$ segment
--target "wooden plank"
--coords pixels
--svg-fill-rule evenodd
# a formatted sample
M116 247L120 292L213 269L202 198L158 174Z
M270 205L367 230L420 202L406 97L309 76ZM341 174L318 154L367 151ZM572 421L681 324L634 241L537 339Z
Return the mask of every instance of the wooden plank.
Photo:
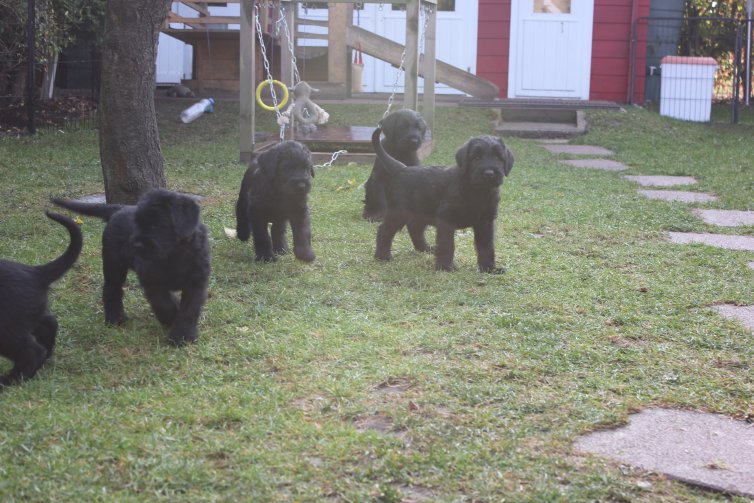
M407 4L406 9L406 43L405 45L404 107L414 110L418 110L418 87L419 65L419 24L420 0L415 0Z
M437 76L436 80L478 98L491 99L498 96L499 88L494 83L444 62L437 60L436 65ZM351 26L348 31L347 44L353 48L360 44L364 53L387 62L397 67L400 62L403 46L397 43L356 26ZM422 70L419 75L424 77Z
M255 115L255 58L255 39L256 33L253 8L245 1L241 6L241 17L243 21L240 27L240 50L239 54L240 104L239 122L240 130L240 162L246 164L251 160L251 155L254 149Z

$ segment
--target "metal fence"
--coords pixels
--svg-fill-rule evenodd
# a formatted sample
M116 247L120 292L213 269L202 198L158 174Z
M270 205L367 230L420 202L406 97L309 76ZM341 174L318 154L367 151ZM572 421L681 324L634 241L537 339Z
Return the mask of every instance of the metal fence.
M746 91L750 91L747 51L747 30L751 29L750 20L710 17L673 18L665 17L644 17L636 20L632 30L631 53L632 72L628 102L640 104L668 116L686 120L709 121L711 104L725 104L730 106L729 122L737 123L741 102L749 103Z
M91 45L79 43L52 57L41 54L35 48L33 23L29 24L14 9L0 9L0 15L5 16L0 33L0 134L10 134L33 133L37 128L58 127L89 127L95 125L99 83L99 58Z

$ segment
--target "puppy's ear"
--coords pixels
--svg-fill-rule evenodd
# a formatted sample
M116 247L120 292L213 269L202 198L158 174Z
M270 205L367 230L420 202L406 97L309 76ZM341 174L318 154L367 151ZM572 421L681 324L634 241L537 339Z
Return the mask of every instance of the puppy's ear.
M256 160L264 176L270 179L274 178L278 162L278 149L273 147L259 155Z
M468 156L471 148L471 144L473 139L469 139L468 141L457 150L455 157L457 166L460 168L462 173L466 173L468 162Z
M514 162L514 157L512 153L500 138L494 138L499 145L502 151L502 155L504 162L504 175L508 176L512 169Z
M199 224L199 219L200 209L198 204L193 200L186 196L177 196L173 201L171 205L171 220L175 231L179 237L184 238L192 234Z
M378 127L381 129L386 141L390 142L392 138L394 130L396 130L396 125L400 115L394 112L389 115L385 117L378 122Z

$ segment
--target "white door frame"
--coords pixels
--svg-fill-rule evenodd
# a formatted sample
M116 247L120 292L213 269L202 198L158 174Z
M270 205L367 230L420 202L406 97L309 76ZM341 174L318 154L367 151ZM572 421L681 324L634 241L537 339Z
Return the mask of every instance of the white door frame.
M592 47L594 0L573 0L572 9L578 9L580 28L581 42L580 58L575 62L580 68L579 80L574 93L562 93L566 96L556 91L549 93L543 92L541 97L585 99L589 100L591 71ZM518 80L521 76L521 65L526 64L522 57L522 33L520 27L523 9L530 8L533 4L533 0L512 0L511 5L509 57L508 74L508 98L531 96L535 95L519 92ZM559 16L557 17L547 17L550 21L562 19L564 21L572 19L570 14L541 14L545 16Z

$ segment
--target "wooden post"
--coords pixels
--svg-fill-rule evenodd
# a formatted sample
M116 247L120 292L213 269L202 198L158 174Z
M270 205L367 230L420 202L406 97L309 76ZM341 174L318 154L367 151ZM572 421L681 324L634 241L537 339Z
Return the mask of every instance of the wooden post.
M240 163L248 164L254 150L255 118L255 41L256 37L255 16L253 1L249 0L241 0L240 27L240 59L239 63L240 77Z
M424 77L424 84L422 104L422 115L434 140L435 106L436 57L436 29L437 9L437 5L427 5L428 9L424 45L424 51L422 63L422 73Z
M344 42L347 38L347 30L352 18L353 8L353 4L340 4L330 3L328 14L328 82L341 84L345 85L348 79L347 74L349 67L349 50L348 45Z
M419 13L421 0L409 0L406 5L406 24L405 63L404 106L413 110L417 110L418 98L418 66L419 56L418 51L419 29Z

